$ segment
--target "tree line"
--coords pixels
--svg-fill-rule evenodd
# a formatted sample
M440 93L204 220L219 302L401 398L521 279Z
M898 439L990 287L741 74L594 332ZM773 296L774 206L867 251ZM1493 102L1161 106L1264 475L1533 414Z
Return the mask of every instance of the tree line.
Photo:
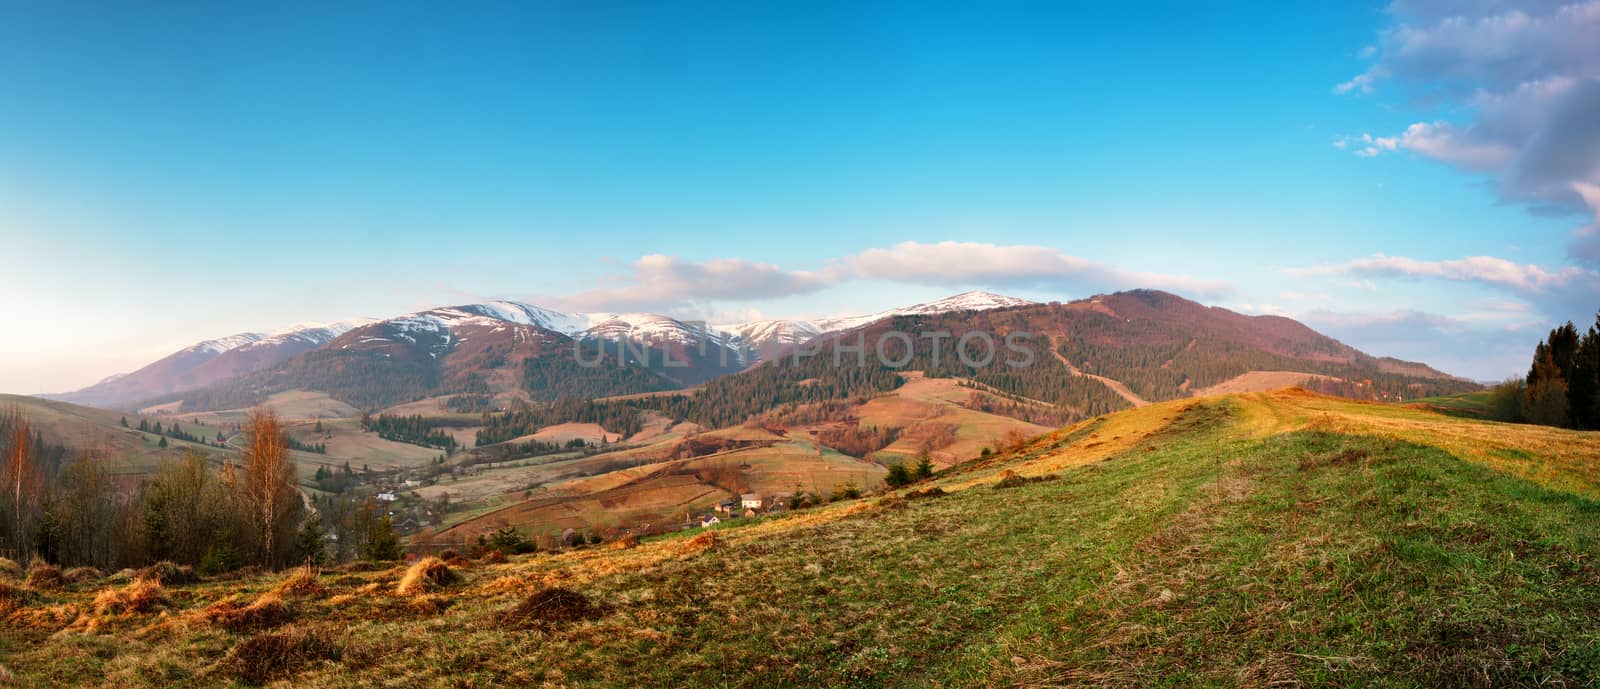
M1496 419L1586 430L1600 429L1600 314L1596 314L1596 323L1582 332L1570 321L1551 330L1548 336L1536 345L1529 371L1524 377L1510 379L1494 388L1490 397L1491 413Z
M439 419L432 419L418 415L399 415L381 414L375 418L368 414L364 414L360 423L367 431L376 433L384 439L453 451L457 446L457 442L453 436L437 429L451 424Z
M65 451L42 446L26 417L14 411L0 416L0 445L4 458L5 497L0 500L0 551L22 562L41 560L59 565L107 568L136 567L162 561L193 566L203 573L216 573L248 565L275 568L306 560L321 560L327 556L327 538L320 512L308 510L295 486L296 470L281 420L267 409L254 411L243 425L242 449L236 459L217 459L194 448L163 462L154 475L136 482L106 472L107 457L87 454L65 459Z

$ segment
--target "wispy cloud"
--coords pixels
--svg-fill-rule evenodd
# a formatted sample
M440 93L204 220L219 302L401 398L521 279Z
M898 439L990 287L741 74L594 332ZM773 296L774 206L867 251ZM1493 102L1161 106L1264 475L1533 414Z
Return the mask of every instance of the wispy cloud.
M1600 271L1576 266L1548 269L1533 264L1521 264L1498 257L1476 256L1446 260L1420 260L1406 257L1378 254L1373 256L1330 265L1288 269L1286 274L1302 276L1351 276L1373 279L1429 279L1478 284L1505 291L1535 305L1552 318L1583 318L1595 308L1600 297Z
M1594 272L1570 266L1553 272L1532 264L1518 264L1502 258L1483 256L1474 256L1458 259L1430 261L1380 254L1333 265L1291 269L1287 273L1298 275L1361 275L1377 277L1434 278L1464 282L1478 282L1501 286L1520 293L1535 293L1568 285L1588 277L1594 277Z
M977 285L1048 288L1073 291L1148 288L1168 290L1199 298L1219 298L1233 293L1233 287L1227 282L1129 270L1066 254L1050 247L949 241L932 243L908 241L886 248L870 249L844 259L841 266L854 277L924 284L956 286Z
M664 255L649 255L632 262L623 273L608 277L602 286L567 295L530 296L540 304L575 311L642 311L707 314L713 302L751 302L809 294L851 281L872 280L955 287L1030 288L1059 290L1066 294L1138 288L1164 289L1197 298L1217 298L1233 293L1232 286L1224 282L1128 270L1065 254L1049 247L958 242L923 243L905 242L826 261L820 271L792 270L773 264L728 257L699 261Z
M1449 111L1468 113L1460 121L1436 120L1414 123L1397 135L1381 136L1368 133L1336 140L1336 145L1368 158L1399 149L1497 179L1501 198L1549 210L1579 213L1596 219L1577 231L1569 247L1572 258L1600 266L1600 195L1592 192L1600 186L1600 39L1600 0L1567 3L1436 0L1401 0L1390 7L1394 23L1382 32L1372 56L1374 63L1364 72L1334 88L1338 94L1371 93L1390 81L1416 101L1437 105Z
M583 311L678 311L716 300L764 300L812 293L837 283L837 275L784 269L777 265L734 258L693 261L671 256L656 254L642 257L631 264L629 272L607 280L615 284L560 297L549 297L544 300L561 308Z
M1369 352L1425 362L1447 372L1482 380L1496 380L1515 373L1527 365L1532 347L1541 331L1536 327L1524 324L1480 323L1472 319L1407 309L1377 312L1342 312L1320 309L1301 314L1298 319L1319 331Z

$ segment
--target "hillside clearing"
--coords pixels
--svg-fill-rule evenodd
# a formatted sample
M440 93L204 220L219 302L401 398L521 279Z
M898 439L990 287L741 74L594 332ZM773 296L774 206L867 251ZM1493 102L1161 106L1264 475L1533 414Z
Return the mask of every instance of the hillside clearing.
M933 480L950 493L940 498L848 501L715 531L715 538L671 536L622 550L592 548L452 569L460 581L412 598L393 593L402 571L320 575L327 593L287 603L291 623L281 632L232 632L191 621L198 610L232 595L253 599L278 584L276 576L172 587L168 613L97 618L87 609L97 585L37 594L10 613L0 634L0 660L27 686L201 687L233 679L219 659L266 634L317 640L319 653L283 671L282 687L420 686L843 686L874 687L1593 686L1600 669L1600 573L1592 559L1600 540L1600 505L1593 498L1600 461L1597 435L1463 420L1394 405L1364 404L1287 391L1163 403L1089 420L1047 435L1015 452L965 464ZM998 482L1008 472L1039 479Z

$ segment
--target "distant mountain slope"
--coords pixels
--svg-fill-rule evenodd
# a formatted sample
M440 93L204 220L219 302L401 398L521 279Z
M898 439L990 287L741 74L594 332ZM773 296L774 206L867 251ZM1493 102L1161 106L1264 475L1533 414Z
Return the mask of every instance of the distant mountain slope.
M127 374L112 376L92 386L74 392L44 397L80 404L105 408L123 407L136 402L200 388L224 380L272 367L296 355L324 345L343 333L365 322L357 320L328 324L304 324L269 333L244 333L200 342Z
M860 316L839 317L810 320L775 319L720 326L719 329L737 338L738 344L754 353L753 360L758 361L769 359L822 334L847 330L895 316L935 314L996 309L1030 305L1036 303L1025 299L981 291L971 291L935 300Z
M530 355L548 356L562 344L576 352L580 342L625 361L644 363L649 376L622 375L630 380L618 386L578 386L610 395L684 387L730 372L828 330L851 327L895 314L991 308L1030 303L1018 298L979 292L968 293L866 316L824 320L826 330L804 321L771 321L717 330L662 315L643 313L569 313L513 301L497 301L430 309L379 321L365 320L291 327L275 333L245 333L198 343L130 374L115 376L87 388L52 398L108 408L130 407L136 403L177 399L182 393L216 387L198 396L215 398L215 403L240 403L285 389L283 385L312 385L314 390L341 391L351 403L406 401L412 396L438 393L507 394L522 388L520 375L503 371ZM309 357L297 371L250 377L318 349L346 354ZM448 356L475 337L467 356ZM359 359L364 356L387 360L381 365ZM635 345L630 352L617 347L620 341Z

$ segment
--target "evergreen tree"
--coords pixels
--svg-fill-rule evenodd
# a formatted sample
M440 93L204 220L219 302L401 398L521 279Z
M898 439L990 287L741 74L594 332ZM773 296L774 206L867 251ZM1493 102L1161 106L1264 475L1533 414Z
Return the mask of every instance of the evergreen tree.
M929 478L933 475L933 469L930 454L925 447L919 454L919 460L915 468L914 478L918 480Z
M398 536L394 531L391 518L386 514L373 522L363 553L363 558L370 561L378 562L399 560L403 558L404 553L400 545Z
M886 484L892 488L896 488L909 484L912 479L904 464L900 462L896 462L888 467L888 472L885 478Z
M122 416L120 421L120 425L124 428L128 428L129 426L126 416Z
M1542 344L1537 349L1536 359L1530 371L1524 406L1524 415L1530 423L1555 426L1566 426L1569 420L1567 386L1553 355L1552 347Z
M169 444L167 439L165 436L161 436L158 442L158 448L164 449L168 448Z
M327 541L327 533L323 526L320 514L314 513L303 522L296 536L296 553L300 561L314 565L321 565L327 561L326 545Z

